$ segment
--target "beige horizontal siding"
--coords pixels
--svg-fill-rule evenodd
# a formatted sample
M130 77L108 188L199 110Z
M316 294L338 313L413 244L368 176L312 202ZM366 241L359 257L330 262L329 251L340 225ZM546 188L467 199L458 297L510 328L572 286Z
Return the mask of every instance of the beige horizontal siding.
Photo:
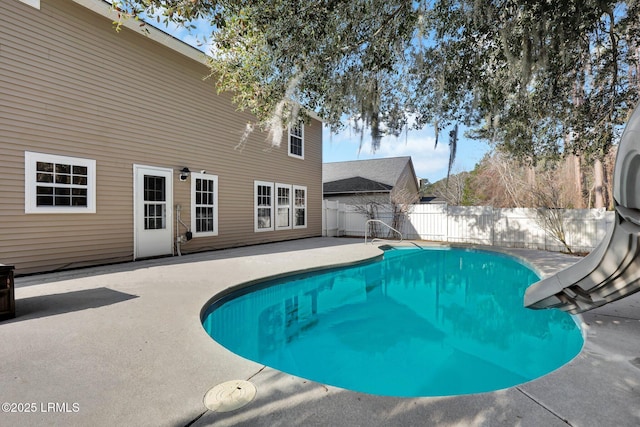
M170 168L174 169L174 204L182 204L182 222L190 224L190 181L179 182L177 171L186 165L193 171L204 170L219 177L219 236L194 239L182 247L182 253L321 235L321 196L322 130L320 121L312 121L305 129L305 160L288 157L286 141L278 148L270 148L266 133L253 132L243 150L236 149L246 124L255 121L251 115L237 111L228 94L217 95L213 80L203 79L209 71L205 66L129 30L115 33L111 21L69 1L60 1L42 3L40 12L18 2L9 14L0 15L0 168L2 172L0 214L0 263L15 264L18 274L129 260L133 257L133 164ZM95 214L24 214L24 154L25 150L53 154L96 159L97 209ZM307 229L254 233L254 179L307 186Z

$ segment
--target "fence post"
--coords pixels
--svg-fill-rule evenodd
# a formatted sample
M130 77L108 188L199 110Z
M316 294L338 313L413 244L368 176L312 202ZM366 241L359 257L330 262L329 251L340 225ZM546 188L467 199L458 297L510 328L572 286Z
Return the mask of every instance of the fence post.
M495 210L493 206L491 206L491 246L495 246L495 225L496 221L495 216Z
M327 225L326 214L327 216L326 207L326 200L322 199L322 236L326 238L328 234L327 229Z
M445 242L449 242L449 207L448 203L446 204L445 205L445 233L444 238L445 236Z

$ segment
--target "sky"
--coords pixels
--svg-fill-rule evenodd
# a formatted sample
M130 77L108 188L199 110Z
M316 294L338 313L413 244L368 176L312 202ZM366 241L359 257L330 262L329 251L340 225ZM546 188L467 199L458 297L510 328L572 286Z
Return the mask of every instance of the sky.
M414 130L398 137L388 136L383 138L379 149L372 154L370 139L365 133L361 150L359 150L361 137L352 130L347 129L338 134L333 134L325 127L323 134L323 163L333 162L411 156L415 171L418 178L426 178L432 183L447 177L449 157L448 132L441 134L437 147L434 147L435 139L433 129L427 127L418 131ZM490 148L487 144L480 141L459 138L456 159L452 169L452 173L472 170Z
M326 126L323 131L323 162L334 162L386 158L392 157L411 156L417 177L427 179L433 183L446 177L449 158L448 131L442 132L438 146L434 148L435 140L433 129L428 127L421 130L413 130L398 137L388 136L382 139L380 147L374 154L371 149L370 139L365 132L360 149L361 136L349 128L337 134L332 134ZM452 173L472 170L490 148L486 143L480 141L465 139L461 134L458 143L456 159L452 169ZM171 23L166 27L162 24L157 24L153 18L150 23L169 33L188 44L206 53L210 52L212 46L203 35L210 34L211 28L206 22L195 22L197 30L191 31Z

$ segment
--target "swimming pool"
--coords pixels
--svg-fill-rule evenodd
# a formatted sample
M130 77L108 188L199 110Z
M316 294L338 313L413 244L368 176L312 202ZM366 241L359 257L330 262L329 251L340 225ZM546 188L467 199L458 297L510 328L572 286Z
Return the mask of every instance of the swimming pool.
M581 332L572 316L557 310L535 311L523 308L523 298L526 287L538 280L538 275L515 258L493 252L444 248L400 248L386 251L382 260L346 267L294 275L258 283L213 302L203 315L203 326L212 338L236 354L287 373L322 383L371 394L404 397L457 395L498 390L526 382L551 372L569 361L579 353L584 343Z

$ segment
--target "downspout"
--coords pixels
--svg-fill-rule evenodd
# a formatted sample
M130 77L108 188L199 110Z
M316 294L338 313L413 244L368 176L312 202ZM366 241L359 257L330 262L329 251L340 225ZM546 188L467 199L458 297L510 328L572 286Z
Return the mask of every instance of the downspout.
M182 205L178 204L176 206L176 249L178 256L182 256L181 251L181 237L183 236L178 235L179 231L180 216L181 206Z

